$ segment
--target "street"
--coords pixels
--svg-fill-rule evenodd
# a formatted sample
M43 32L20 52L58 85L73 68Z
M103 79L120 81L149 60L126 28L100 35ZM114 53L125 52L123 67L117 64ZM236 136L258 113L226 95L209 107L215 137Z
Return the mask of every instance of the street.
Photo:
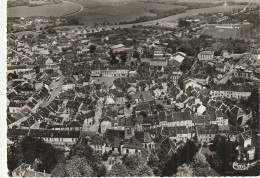
M99 106L98 105L95 112L94 123L94 124L90 126L86 125L88 124L86 123L85 122L82 128L82 132L83 131L98 132L99 125L100 121L99 121L102 115L102 108Z

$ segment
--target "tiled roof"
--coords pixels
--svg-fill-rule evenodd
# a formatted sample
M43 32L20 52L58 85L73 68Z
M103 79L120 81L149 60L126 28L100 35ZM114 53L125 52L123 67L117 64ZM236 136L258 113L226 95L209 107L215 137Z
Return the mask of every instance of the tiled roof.
M197 132L199 134L218 134L218 126L216 125L204 125L202 126L196 126Z

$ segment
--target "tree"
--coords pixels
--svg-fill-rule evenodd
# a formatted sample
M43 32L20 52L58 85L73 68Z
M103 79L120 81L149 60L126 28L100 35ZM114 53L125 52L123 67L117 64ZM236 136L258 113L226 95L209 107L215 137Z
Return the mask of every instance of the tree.
M66 159L61 159L52 171L51 174L53 177L66 177L66 168L65 170L66 164Z
M109 52L110 58L110 64L113 65L118 64L119 61L116 59L116 52L115 54L112 50Z
M96 48L96 46L92 45L90 45L90 53L94 54L93 53L95 52Z
M119 53L121 61L122 61L122 64L125 64L127 60L127 53L124 51L123 51Z
M181 67L179 67L182 72L187 71L189 71L194 63L194 60L193 59L185 58L180 66Z
M180 152L181 157L180 155L181 159L182 157L182 162L186 163L190 163L193 159L194 156L197 152L199 148L196 145L194 141L188 140L181 151Z
M116 162L112 167L108 174L108 176L113 177L125 177L129 176L128 171L125 165L119 162Z
M181 27L185 27L190 26L190 23L185 20L187 19L179 19L178 26Z
M43 172L44 171L45 171L49 173L54 169L59 159L60 160L62 158L63 154L62 153L64 152L59 149L55 149L54 147L50 146L48 147L50 148L46 148L46 153L40 157L40 163L39 163L37 168L38 170Z
M163 111L164 109L163 105L159 104L156 106L157 111Z
M175 177L191 177L193 176L193 172L191 167L186 164L182 164L184 165L179 166L177 169L178 172L173 176Z
M92 168L90 167L85 158L81 158L77 156L73 157L69 160L66 161L65 169L66 171L66 175L69 177L80 177L82 176L87 177L91 177L93 174Z
M10 147L8 153L8 167L10 171L11 171L22 163L34 164L36 159L40 162L34 165L36 165L36 170L39 171L44 171L44 169L47 173L51 173L52 170L55 166L63 153L63 151L59 149L55 148L50 144L44 142L44 140L35 138L29 136L25 137L15 146Z
M142 111L140 113L141 116L142 114L143 118L147 118L148 116L146 112Z
M159 163L160 161L156 153L156 150L152 150L151 154L149 155L149 159L147 165L152 169L155 176L160 176L161 174L161 170L159 168Z
M219 156L220 160L223 163L220 167L216 168L222 172L222 173L228 171L228 170L232 170L232 168L229 163L232 162L233 162L237 159L238 155L238 151L236 149L237 144L233 142L232 142L226 138L222 136L216 136L214 140L212 146L211 144L210 149L216 153Z
M105 152L102 157L103 161L107 161L109 156L110 155L106 152Z
M11 172L12 171L19 166L22 162L22 156L20 152L20 149L17 147L13 145L11 145L9 149L8 147L7 154L7 162L8 168Z
M77 144L70 152L70 156L77 156L85 158L87 162L91 167L93 171L93 176L105 176L106 174L106 169L104 165L102 163L102 157L96 154L93 149L89 146L83 143L79 143L81 144Z
M151 168L146 164L146 160L140 156L136 155L124 155L122 158L123 163L126 167L130 176L153 176L153 172Z
M206 159L205 155L201 154L198 152L194 157L194 159L191 165L192 167L194 176L200 177L215 176L220 176L211 168L210 167L210 166Z

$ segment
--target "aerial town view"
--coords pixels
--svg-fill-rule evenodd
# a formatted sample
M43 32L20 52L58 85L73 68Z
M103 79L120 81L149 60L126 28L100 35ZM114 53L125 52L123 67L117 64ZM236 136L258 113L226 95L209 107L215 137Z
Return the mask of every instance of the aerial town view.
M6 93L7 103L6 113L7 147L7 176L14 177L186 177L229 176L260 176L260 124L259 119L260 47L260 12L258 0L7 0L7 20Z

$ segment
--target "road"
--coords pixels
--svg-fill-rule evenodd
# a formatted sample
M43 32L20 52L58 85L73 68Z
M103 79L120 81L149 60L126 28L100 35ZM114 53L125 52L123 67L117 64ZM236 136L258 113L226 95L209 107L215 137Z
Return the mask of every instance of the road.
M71 4L76 5L79 7L81 8L77 11L72 13L71 13L67 15L63 15L63 17L67 17L70 16L75 15L83 11L84 7L82 5L71 2L65 1L62 2Z
M251 4L254 0L251 0L248 5L247 5L239 12L232 14L233 15L238 15L236 14L243 13L245 10L246 12L246 10Z
M225 74L223 78L219 81L219 84L225 84L230 78L234 71L234 67L235 68L244 62L247 58L243 58L232 68L231 68L229 72Z
M52 89L50 96L50 97L47 101L42 104L42 107L46 107L47 106L54 100L56 96L58 96L62 88L63 80L66 78L61 74L59 75L60 79L58 81L54 82L53 81L50 85L51 90Z
M99 106L98 105L95 112L94 123L94 124L90 126L85 123L84 124L82 130L83 131L98 132L99 125L100 123L100 119L102 115L102 108Z

